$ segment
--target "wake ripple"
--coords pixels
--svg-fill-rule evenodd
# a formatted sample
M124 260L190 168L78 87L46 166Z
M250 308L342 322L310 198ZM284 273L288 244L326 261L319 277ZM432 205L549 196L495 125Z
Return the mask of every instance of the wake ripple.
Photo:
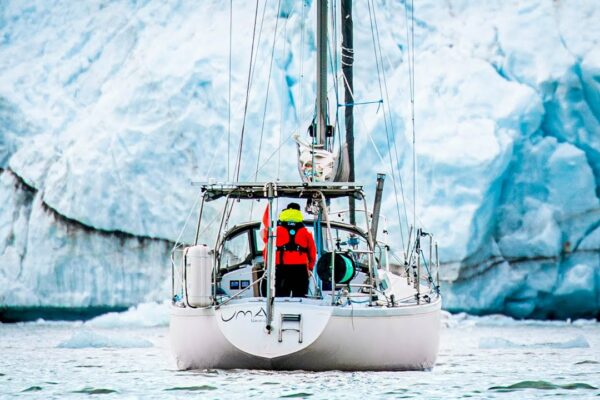
M91 395L103 394L118 393L116 390L111 389L101 388L86 387L82 389L77 391L73 391L72 393L86 394Z
M164 389L166 391L208 391L217 390L217 388L213 386L209 385L201 385L197 386L177 387L175 387Z
M480 339L479 348L482 349L492 349L515 348L545 348L560 349L583 348L589 348L590 346L588 342L584 336L580 335L572 339L562 342L549 342L527 343L518 343L499 337L485 337Z

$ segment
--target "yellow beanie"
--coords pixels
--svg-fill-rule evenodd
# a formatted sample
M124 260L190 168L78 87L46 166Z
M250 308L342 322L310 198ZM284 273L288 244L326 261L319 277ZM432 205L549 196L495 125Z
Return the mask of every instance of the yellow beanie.
M300 210L292 209L284 209L279 215L279 220L283 222L302 222L303 220L303 216Z

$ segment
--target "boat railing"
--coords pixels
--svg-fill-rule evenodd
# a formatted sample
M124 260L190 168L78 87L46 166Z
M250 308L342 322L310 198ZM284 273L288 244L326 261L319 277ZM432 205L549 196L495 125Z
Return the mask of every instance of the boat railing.
M183 263L183 259L184 247L177 247L172 250L170 255L171 273L171 300L174 305L183 299L183 295L181 296L178 294L183 292L183 270L184 266Z
M336 288L341 289L349 287L367 288L371 287L372 289L372 285L368 284L357 284L349 283L351 284L340 285L336 285Z
M368 249L351 249L345 250L357 255L366 255L364 260L368 269L368 278L363 284L338 285L335 281L335 253L342 251L334 245L334 239L331 233L333 222L329 217L346 210L330 212L323 206L323 222L326 227L326 240L333 254L331 268L331 302L333 306L341 290L352 287L359 288L364 292L368 290L370 306L373 301L375 292L379 292L378 285L380 278L376 272L380 267L389 272L389 263L386 244L373 243L373 238L371 234L369 216L366 201L361 192L357 192L362 197L367 227L365 233ZM409 284L413 285L416 293L415 297L417 302L428 297L424 295L439 294L439 260L437 243L434 244L432 235L425 233L420 228L414 238L414 246L406 250L411 252L405 265L407 272L413 270L407 276ZM171 254L171 293L172 301L181 305L189 305L187 294L187 278L183 247L176 247ZM218 297L224 298L218 292L218 279L219 255L222 244L222 235L218 235L215 245L212 292L214 306L219 306L242 296L265 279L265 275L251 282L249 286L222 301L217 301ZM226 223L228 212L228 204L231 199L231 193L224 193L225 201L221 215L219 229L220 233ZM320 198L322 204L326 204L326 195L318 188L312 188L316 198ZM429 237L429 250L427 258L420 243ZM315 285L315 291L311 297L324 299L323 293L319 289L319 285ZM421 293L424 286L429 286L429 293ZM199 228L197 229L195 242L197 245ZM378 255L377 247L381 250L382 254ZM200 209L205 204L203 200Z
M432 255L426 265L430 268L421 268L417 273L418 280L409 274L407 275L419 296L412 297L419 302L424 299L428 299L433 295L439 295L439 256L437 243L432 245ZM173 250L171 257L171 295L172 303L182 305L187 307L196 308L189 303L187 293L187 275L184 263L184 248L178 248ZM335 281L335 266L332 262L332 275L331 304L335 305L341 294L344 289L358 289L361 291L360 295L369 295L369 303L372 303L374 292L377 290L370 278L368 283L357 283L337 284ZM214 305L218 308L226 304L235 299L243 296L243 294L251 290L265 279L265 274L254 280L245 288L221 301L217 301L218 296L214 297L215 301ZM314 284L315 293L309 293L307 297L315 299L323 299L323 293L320 293L313 275L312 279ZM353 253L373 254L373 252L366 250L360 250ZM427 294L422 292L422 286L428 286L430 290ZM346 296L355 296L359 294L350 292L343 295ZM396 302L400 303L409 299L396 299ZM217 284L213 282L214 288L213 293L216 293ZM423 274L424 270L427 270L427 274ZM430 270L435 267L435 271ZM417 291L417 281L419 289ZM366 288L369 292L364 292Z
M439 267L439 262L438 243L434 241L433 235L418 228L414 240L414 245L409 244L407 251L407 257L404 266L407 276L408 283L413 285L416 292L415 298L419 304L422 299L430 300L432 295L440 296ZM430 293L422 294L422 287L428 287ZM410 240L413 230L412 226L409 233L409 240ZM423 243L423 239L428 239L428 243ZM424 247L427 246L428 250L427 255Z
M193 308L199 308L190 304L188 300L187 290L187 276L183 262L183 250L178 250L179 256L172 256L172 263L173 278L172 283L172 304ZM335 306L341 297L361 297L368 296L368 301L371 306L372 304L375 292L380 292L372 283L355 283L339 284L335 283L335 270L332 270L332 289L330 294L331 298L331 305ZM230 296L221 296L221 301L218 300L219 296L215 297L214 302L215 310L236 299L241 298L243 294L251 290L265 279L265 274L252 281L249 286ZM393 306L398 307L414 304L415 296L410 296L405 298L395 299ZM422 293L418 301L424 300L429 301L431 295L437 294L435 286L429 293ZM317 299L324 299L323 294L317 292L317 294L307 295L308 298ZM181 258L180 264L176 261L180 256ZM351 289L360 289L356 292L352 292ZM175 279L178 275L181 279ZM436 264L440 261L436 260Z

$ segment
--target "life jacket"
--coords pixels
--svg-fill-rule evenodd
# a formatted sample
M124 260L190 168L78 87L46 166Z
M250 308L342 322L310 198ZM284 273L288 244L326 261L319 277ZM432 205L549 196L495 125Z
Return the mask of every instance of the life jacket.
M277 225L287 231L289 240L285 244L277 246L276 263L278 265L284 265L284 253L289 253L288 260L290 258L294 260L292 263L287 262L287 264L300 265L308 265L309 251L308 247L299 245L296 240L296 236L301 229L305 229L303 222L283 221L278 221Z

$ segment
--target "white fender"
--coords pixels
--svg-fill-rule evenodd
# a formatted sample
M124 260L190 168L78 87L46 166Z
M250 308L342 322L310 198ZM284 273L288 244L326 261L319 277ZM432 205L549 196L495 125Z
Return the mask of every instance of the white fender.
M208 245L203 244L186 248L184 252L186 273L187 277L187 299L190 305L197 307L204 307L212 304L212 280L213 264Z

